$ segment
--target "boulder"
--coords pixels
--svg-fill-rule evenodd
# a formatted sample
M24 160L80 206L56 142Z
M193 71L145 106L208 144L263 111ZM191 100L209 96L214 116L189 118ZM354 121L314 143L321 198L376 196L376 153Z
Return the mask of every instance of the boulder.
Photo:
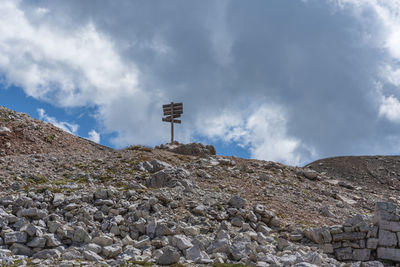
M162 265L169 265L177 263L180 259L180 255L178 251L175 249L171 247L168 247L163 253L156 261L157 264Z
M103 236L99 236L92 239L92 242L98 245L103 247L108 246L112 244L113 244L113 240L112 238L108 236L102 235Z
M146 182L147 187L154 188L170 187L174 187L178 185L178 182L182 180L187 179L190 177L190 173L186 170L182 168L172 167L171 168L167 168L159 171L153 174Z
M27 233L25 232L21 232L16 231L12 232L9 232L4 234L4 243L8 245L8 244L19 243L26 243L27 241Z
M84 258L89 261L101 261L104 259L101 256L94 252L89 250L85 251L83 253Z
M163 146L166 148L170 151L179 154L197 156L199 156L216 155L216 151L214 146L210 145L204 145L200 143L192 143L188 144L178 144Z
M305 232L305 236L312 241L318 244L329 243L332 241L332 236L328 227L322 227L320 228L311 228L306 230Z
M79 227L75 230L73 238L73 242L80 243L86 243L90 242L91 238L91 236L81 227Z
M57 249L44 249L46 250L42 250L32 255L34 256L31 257L35 258L40 259L48 259L59 258L61 254Z
M30 241L27 245L28 247L37 248L44 248L46 244L46 239L42 237L36 237Z
M228 202L229 205L235 208L239 209L243 208L247 201L241 197L237 195L234 195Z
M119 255L122 251L122 250L121 246L117 244L113 244L113 245L103 247L102 253L105 257L109 258L113 258Z
M184 235L175 235L173 238L173 243L179 250L183 251L193 246L189 238Z

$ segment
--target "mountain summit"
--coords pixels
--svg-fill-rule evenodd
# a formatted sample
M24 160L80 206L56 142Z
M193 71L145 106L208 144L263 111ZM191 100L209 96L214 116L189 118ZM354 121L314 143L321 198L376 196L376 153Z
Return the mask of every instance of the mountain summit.
M52 125L31 118L27 115L0 107L0 217L1 239L0 259L5 266L13 264L60 266L74 266L77 262L84 266L110 265L115 266L159 265L182 264L177 266L207 265L224 266L346 266L345 260L360 260L368 262L361 266L384 266L375 260L391 249L397 249L397 244L378 248L366 248L366 234L357 231L375 229L368 222L378 201L388 200L396 204L398 200L396 183L390 186L379 186L380 179L363 184L361 179L348 179L330 168L318 169L325 164L311 164L304 168L288 166L276 162L218 156L213 147L200 144L187 144L161 145L155 148L133 146L120 150L105 147L63 131ZM382 242L392 239L392 231ZM346 235L336 236L347 231L352 231ZM377 240L371 231L370 239ZM380 204L383 209L392 206ZM358 247L354 245L356 235Z

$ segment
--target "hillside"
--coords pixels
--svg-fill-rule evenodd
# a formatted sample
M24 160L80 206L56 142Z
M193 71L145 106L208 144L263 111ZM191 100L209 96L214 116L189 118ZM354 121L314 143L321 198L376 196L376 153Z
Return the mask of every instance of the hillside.
M189 151L185 145L177 145L179 149L161 146L154 149L138 146L117 150L107 148L67 133L51 125L35 120L24 114L0 108L0 145L2 153L0 160L0 224L2 228L0 243L0 259L7 264L18 260L25 263L54 265L78 262L84 265L127 265L145 261L160 265L180 262L188 264L238 263L261 266L340 266L344 264L326 255L305 237L305 230L311 226L338 225L354 214L372 214L376 201L389 200L397 202L397 180L388 186L390 178L363 180L365 168L352 169L352 163L362 167L364 160L347 163L348 169L322 162L311 163L307 168L293 167L274 162L213 155L213 150L200 144L191 144ZM387 160L379 160L368 166L372 173L386 167L390 173L396 158L382 157ZM192 151L194 147L197 155L185 155L172 152Z
M0 155L13 155L30 154L53 153L61 152L82 153L106 150L111 150L107 148L90 141L77 137L62 130L50 124L45 123L42 121L34 119L23 113L15 112L4 107L0 106Z
M391 190L396 191L400 190L400 156L347 156L343 157L336 157L318 160L305 166L334 178L344 180L361 185L373 188L378 188L381 190Z

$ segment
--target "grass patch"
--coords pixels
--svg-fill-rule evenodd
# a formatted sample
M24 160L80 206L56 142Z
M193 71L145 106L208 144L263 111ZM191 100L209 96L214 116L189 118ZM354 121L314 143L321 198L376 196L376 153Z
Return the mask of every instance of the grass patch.
M46 136L44 140L49 143L52 144L55 138L55 135L48 135L50 136Z
M40 184L45 184L49 183L49 181L45 176L41 175L37 176L33 176L29 178L28 179L29 182L37 185Z
M17 259L19 260L15 260L12 264L2 264L1 267L16 267L21 266L23 262L22 263L22 259Z
M110 168L107 168L106 171L108 174L115 174L115 170Z
M87 164L79 163L74 165L76 166L75 167L79 168L80 169L87 169L89 166Z

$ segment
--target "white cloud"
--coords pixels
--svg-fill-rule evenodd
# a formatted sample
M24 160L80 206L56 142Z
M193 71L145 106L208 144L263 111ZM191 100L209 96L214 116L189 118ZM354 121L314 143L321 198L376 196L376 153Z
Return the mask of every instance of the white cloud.
M160 105L177 98L188 106L177 134L183 133L185 141L198 133L226 142L234 142L249 149L253 157L297 164L306 160L308 155L315 155L312 144L326 155L351 151L355 129L370 125L363 120L352 120L355 114L369 114L365 104L348 105L359 100L358 91L369 87L366 76L374 76L377 64L382 66L382 76L393 84L400 84L400 70L395 64L379 64L370 52L376 52L376 45L389 52L392 58L399 58L397 19L391 1L353 0L334 1L342 3L342 8L352 6L361 20L366 19L364 40L359 35L359 24L354 22L347 11L331 17L331 9L311 13L302 7L316 3L308 0L298 11L298 5L276 4L276 12L281 12L282 16L264 16L271 9L267 1L244 10L240 2L222 1L215 4L198 4L199 9L193 8L192 4L179 4L171 10L170 5L136 5L129 1L123 1L124 5L89 3L70 1L55 4L51 1L35 1L1 0L0 6L0 72L7 82L22 87L28 95L60 107L94 107L96 120L101 124L102 134L117 133L112 143L118 147L138 143L152 145L169 141L169 126L161 121ZM248 103L267 99L288 106L288 111L273 105L261 105L257 108L245 108ZM376 18L364 18L363 9L374 10L381 22L378 29L369 30L369 25L376 26ZM390 113L383 100L380 116L387 117ZM294 20L281 19L289 8ZM149 15L144 13L158 14L150 22L141 18ZM350 131L342 131L343 125L352 124ZM244 21L236 18L247 16L255 17ZM318 25L323 15L327 25ZM204 118L209 118L206 123L193 123ZM229 109L233 102L239 110ZM260 22L268 26L260 30ZM278 28L286 30L283 37ZM204 11L212 15L204 18ZM334 112L338 106L342 112ZM97 138L94 133L88 138Z
M371 27L370 17L365 15L363 11L368 10L373 12L379 24L379 32L373 32L374 36L371 38L371 32L367 32L372 29L367 29L365 33L366 36L370 36L369 41L374 43L389 54L390 59L382 62L381 67L380 75L383 81L398 87L400 86L400 68L398 64L400 60L400 4L400 0L392 0L388 1L384 0L336 0L343 9L349 5L355 9L353 9L360 20L365 22L366 27ZM393 94L386 98L383 88L379 87L377 92L382 100L379 109L379 117L384 117L395 123L400 122L400 113L399 102Z
M400 123L400 104L399 100L392 95L388 97L382 97L382 101L379 110L379 115L380 117L384 117L390 121L396 123Z
M288 122L286 113L282 108L275 105L266 105L264 104L255 109L251 109L240 112L236 110L227 109L221 112L219 116L204 120L197 121L197 128L202 130L200 132L210 138L219 139L225 142L235 142L244 147L249 148L252 158L284 162L293 165L298 165L303 163L309 159L304 158L304 150L315 156L315 150L306 146L296 138L289 136L287 132L287 124Z
M117 136L112 142L118 146L129 145L134 140L139 143L147 143L151 140L160 140L161 133L157 131L151 131L146 133L142 130L132 131L132 125L159 124L160 116L146 111L155 103L159 104L162 93L142 90L139 86L139 72L135 64L122 58L116 49L113 41L106 35L100 32L94 24L90 23L72 28L64 27L40 18L50 14L51 10L44 8L34 9L32 21L20 7L20 1L2 0L0 4L0 71L5 74L8 84L12 84L22 87L27 95L44 100L57 106L68 107L95 106L97 111L97 119L103 124L105 132L118 132ZM161 53L167 52L168 48L162 44L162 40L155 40L152 45Z
M39 108L37 111L39 115L39 119L42 120L47 123L50 123L59 128L65 131L76 135L79 127L79 125L71 123L60 121L59 121L54 117L47 115L44 109Z
M100 143L100 134L96 131L94 129L92 130L88 133L89 135L90 136L86 139L88 139L96 143Z

